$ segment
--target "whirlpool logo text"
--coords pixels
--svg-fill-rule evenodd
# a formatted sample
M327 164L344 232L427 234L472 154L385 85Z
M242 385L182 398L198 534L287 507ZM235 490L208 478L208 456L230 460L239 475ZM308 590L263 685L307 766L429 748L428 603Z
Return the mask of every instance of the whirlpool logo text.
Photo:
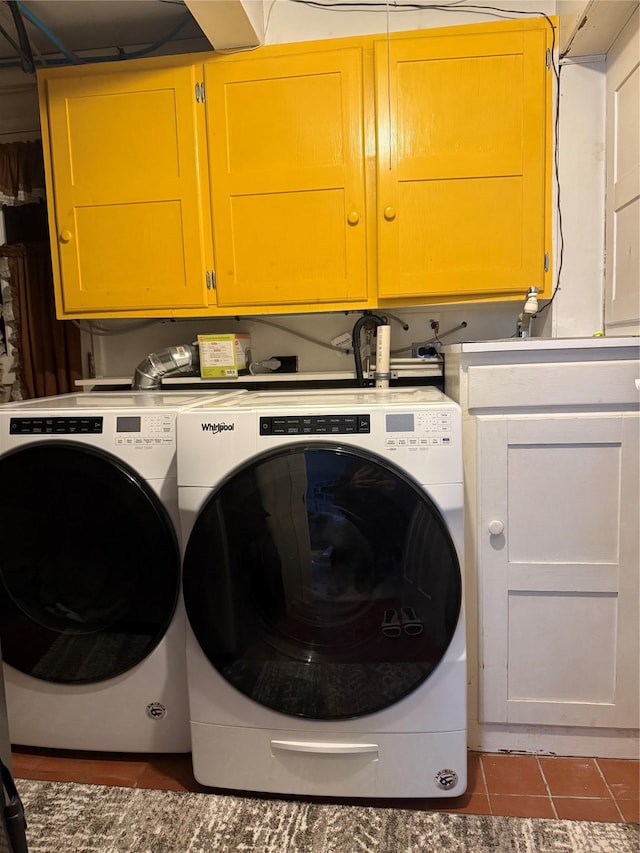
M229 424L224 422L218 423L214 423L209 422L201 424L202 430L213 434L217 434L229 431L233 431L235 426L234 424Z

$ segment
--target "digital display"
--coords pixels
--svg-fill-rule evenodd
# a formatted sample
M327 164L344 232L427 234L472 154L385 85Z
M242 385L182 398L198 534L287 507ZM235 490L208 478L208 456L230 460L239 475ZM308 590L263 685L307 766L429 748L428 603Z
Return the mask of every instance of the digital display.
M413 413L392 413L390 414L386 414L386 432L414 432L414 417Z
M116 432L139 433L141 430L141 416L117 416L116 421Z

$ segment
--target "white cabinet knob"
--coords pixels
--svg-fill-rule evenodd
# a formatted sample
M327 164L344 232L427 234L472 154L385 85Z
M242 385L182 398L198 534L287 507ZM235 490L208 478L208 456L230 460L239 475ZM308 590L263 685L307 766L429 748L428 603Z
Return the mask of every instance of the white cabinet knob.
M499 520L493 520L489 522L488 527L489 532L493 535L498 535L504 532L504 523Z

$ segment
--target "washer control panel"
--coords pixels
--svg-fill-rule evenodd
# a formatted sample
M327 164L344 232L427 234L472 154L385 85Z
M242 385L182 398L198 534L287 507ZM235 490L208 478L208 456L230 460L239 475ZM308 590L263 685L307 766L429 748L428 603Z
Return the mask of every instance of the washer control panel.
M260 435L269 436L285 435L289 436L357 434L366 434L371 432L371 419L369 414L342 414L336 415L329 414L323 415L267 416L261 416L259 420L259 427Z
M77 417L10 417L10 435L35 435L40 434L53 435L98 434L103 433L103 418L99 416Z

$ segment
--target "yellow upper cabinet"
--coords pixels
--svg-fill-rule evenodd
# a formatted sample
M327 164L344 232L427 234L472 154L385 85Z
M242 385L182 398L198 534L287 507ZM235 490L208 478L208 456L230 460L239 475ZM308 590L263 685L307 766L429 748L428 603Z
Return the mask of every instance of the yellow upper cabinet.
M545 291L549 221L547 210L549 161L547 155L550 130L547 113L550 72L547 64L548 24L543 18L488 26L468 26L376 41L375 50L378 193L377 226L378 252L378 295L381 300L447 301L522 295L530 285Z
M367 298L367 282L363 82L363 50L358 47L281 55L206 62L205 74L212 208L215 236L217 302L221 308L265 307L335 309L364 303Z
M550 295L551 70L547 59L552 41L550 21L541 18L265 47L249 54L176 56L51 69L38 72L57 308L59 317L200 316L342 310L521 297L531 285Z
M211 276L213 257L206 158L204 106L198 97L202 84L202 66L176 63L171 67L153 60L46 70L39 74L43 131L47 165L50 225L58 316L129 316L144 312L171 315L181 308L207 308L212 297Z

